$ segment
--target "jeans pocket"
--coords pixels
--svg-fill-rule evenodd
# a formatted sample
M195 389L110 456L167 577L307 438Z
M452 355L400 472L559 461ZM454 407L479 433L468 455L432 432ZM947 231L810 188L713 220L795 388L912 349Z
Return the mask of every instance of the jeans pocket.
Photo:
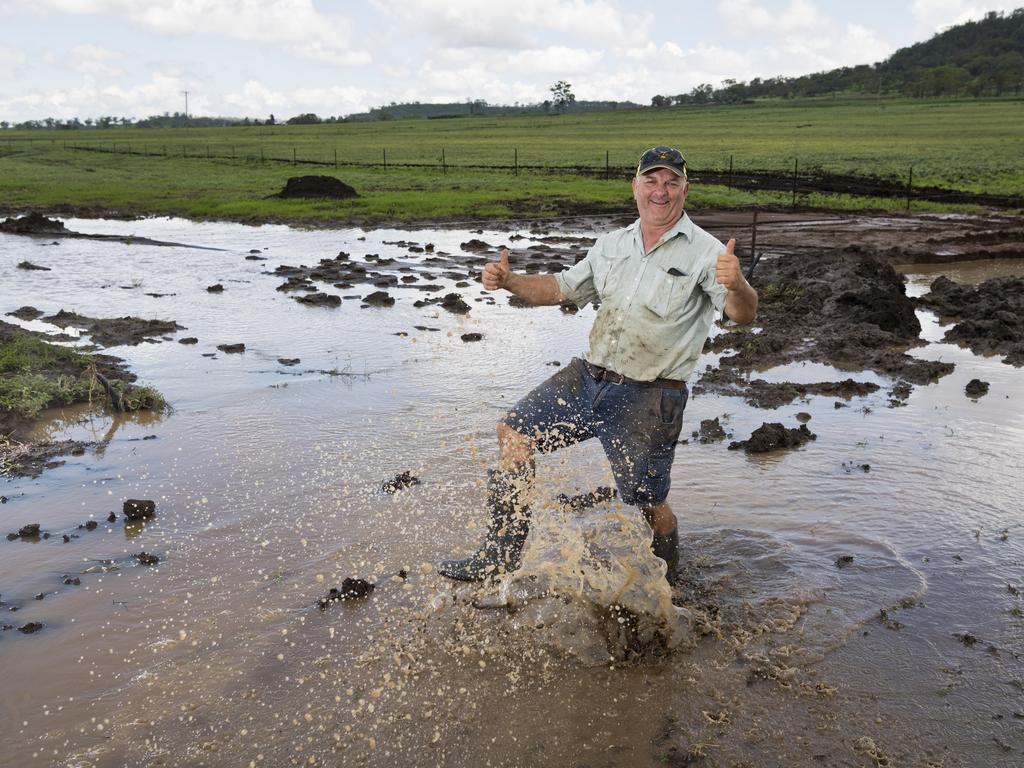
M682 389L676 389L666 388L661 390L660 413L662 423L666 425L672 425L681 424L682 415L686 402L686 391Z

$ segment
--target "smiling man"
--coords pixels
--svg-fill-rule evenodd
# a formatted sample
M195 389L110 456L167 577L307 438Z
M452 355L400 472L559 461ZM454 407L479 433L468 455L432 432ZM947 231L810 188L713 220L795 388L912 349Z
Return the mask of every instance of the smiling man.
M569 300L581 307L594 301L600 304L589 337L589 350L521 399L497 426L500 455L498 468L491 471L488 486L489 527L483 546L469 558L443 561L438 571L451 578L469 581L492 579L517 569L529 526L528 493L533 481L535 451L548 452L592 438L599 439L611 465L621 499L640 508L653 531L652 551L667 563L666 577L673 582L678 561L678 520L667 502L671 469L688 394L686 382L693 371L717 312L742 325L754 320L758 295L744 278L734 253L735 239L725 245L693 223L683 209L689 189L685 159L677 149L659 145L642 153L632 185L639 217L632 225L600 237L582 261L557 275L519 275L510 270L507 249L483 270L483 286L489 290L505 289L534 305L553 305Z

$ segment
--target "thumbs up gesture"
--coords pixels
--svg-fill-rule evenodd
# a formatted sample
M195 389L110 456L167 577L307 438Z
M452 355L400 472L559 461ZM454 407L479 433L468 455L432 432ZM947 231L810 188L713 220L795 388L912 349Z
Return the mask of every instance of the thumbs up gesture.
M739 290L745 283L740 267L738 258L734 252L736 239L729 239L725 251L718 255L716 266L716 282L723 285L730 291Z
M484 268L482 276L482 284L486 290L493 291L506 287L511 271L509 264L509 252L506 247L501 249L499 261L488 263Z

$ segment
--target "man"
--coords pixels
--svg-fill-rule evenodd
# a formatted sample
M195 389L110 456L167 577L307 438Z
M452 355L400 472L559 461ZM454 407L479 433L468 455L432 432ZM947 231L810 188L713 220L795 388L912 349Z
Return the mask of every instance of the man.
M620 497L625 503L639 506L653 531L652 551L666 562L669 582L673 581L678 560L678 531L676 518L666 499L670 484L670 472L688 393L686 386L718 311L743 325L754 320L758 298L740 270L733 239L726 245L694 225L683 210L688 188L686 161L678 150L660 145L643 153L631 185L640 218L630 226L601 236L580 263L556 275L521 275L510 271L507 248L502 250L499 262L486 264L482 279L486 290L506 289L533 305L554 305L569 300L581 307L596 300L600 302L584 360L577 359L525 396L498 424L499 468L490 472L487 501L491 517L483 547L467 559L442 561L438 572L451 578L468 581L490 580L517 569L529 526L528 493L533 480L535 451L547 452L597 436L611 464Z

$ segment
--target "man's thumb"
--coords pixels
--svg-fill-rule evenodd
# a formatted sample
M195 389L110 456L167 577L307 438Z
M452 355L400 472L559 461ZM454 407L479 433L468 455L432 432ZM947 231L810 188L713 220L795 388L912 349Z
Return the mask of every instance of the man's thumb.
M734 251L736 240L731 238L727 243L726 248L726 253L729 255L734 255Z
M503 248L500 253L499 265L505 268L509 268L509 252L507 248Z

